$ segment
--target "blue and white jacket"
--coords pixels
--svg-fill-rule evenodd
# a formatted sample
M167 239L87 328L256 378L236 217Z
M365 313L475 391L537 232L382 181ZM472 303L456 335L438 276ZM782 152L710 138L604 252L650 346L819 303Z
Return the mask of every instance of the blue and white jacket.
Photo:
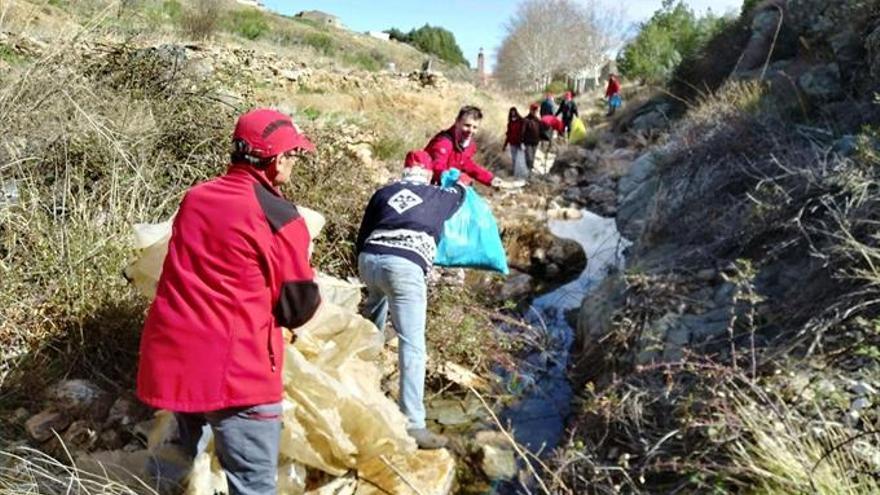
M436 246L442 232L444 222L456 212L462 203L464 196L462 187L444 188L419 181L402 180L380 188L374 193L366 209L360 228L356 244L357 253L389 254L399 256L414 262L426 272L432 266L436 252Z

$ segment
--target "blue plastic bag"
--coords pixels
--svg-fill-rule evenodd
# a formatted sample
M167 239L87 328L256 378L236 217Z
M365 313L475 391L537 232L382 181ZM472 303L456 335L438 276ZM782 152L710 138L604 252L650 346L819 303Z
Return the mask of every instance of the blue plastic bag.
M497 223L489 206L472 187L465 187L463 203L460 207L445 223L435 260L436 265L447 267L461 267L482 269L496 271L506 275L509 271L507 263L506 253L502 244ZM443 174L441 182L444 187L449 187L457 182L460 172L456 169L452 169Z
M610 100L610 103L611 107L616 109L622 106L622 97L618 94L613 94Z

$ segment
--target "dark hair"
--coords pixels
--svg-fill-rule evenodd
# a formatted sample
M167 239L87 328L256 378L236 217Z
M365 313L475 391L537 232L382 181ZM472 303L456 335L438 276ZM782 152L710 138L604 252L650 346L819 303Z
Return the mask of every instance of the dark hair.
M461 108L456 119L456 122L466 117L470 117L476 120L482 120L483 116L481 109L478 107L470 105L466 105Z
M234 139L232 145L233 149L230 155L230 162L233 164L246 164L254 166L258 168L265 168L271 163L274 157L264 158L260 158L249 154L250 150L249 144L245 141L241 139Z
M522 117L517 108L515 107L511 107L508 114L508 121L513 121L515 117L515 119L521 119Z

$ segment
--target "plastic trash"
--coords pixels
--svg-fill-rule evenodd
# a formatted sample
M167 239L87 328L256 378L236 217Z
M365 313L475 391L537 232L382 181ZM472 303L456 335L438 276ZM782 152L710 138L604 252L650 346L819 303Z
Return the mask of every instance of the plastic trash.
M578 116L572 120L571 129L569 137L569 144L576 144L581 142L586 139L587 135L587 130L585 125L582 120Z
M439 266L473 268L495 271L505 275L509 273L506 255L495 218L488 204L472 187L464 187L464 201L458 210L446 221L437 250L435 264ZM456 182L459 172L456 168L443 174L441 182L445 187Z

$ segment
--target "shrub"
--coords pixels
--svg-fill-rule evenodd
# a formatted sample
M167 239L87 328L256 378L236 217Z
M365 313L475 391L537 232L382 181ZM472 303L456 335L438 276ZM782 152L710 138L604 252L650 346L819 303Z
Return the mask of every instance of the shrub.
M265 16L261 11L254 9L243 9L232 12L230 15L231 25L230 30L235 33L249 40L256 40L269 32L270 28Z
M352 54L346 53L343 58L344 61L349 64L362 69L375 72L381 70L387 64L388 60L386 56L377 50L373 50L369 52L358 51Z
M661 83L666 81L681 61L697 52L714 33L723 26L723 19L710 15L699 19L683 1L664 0L662 8L654 13L651 19L642 25L638 35L624 49L618 59L618 66L621 72L630 78L638 78L650 83Z
M388 32L391 38L411 45L426 53L436 55L441 59L454 64L469 65L456 41L453 33L441 27L434 27L427 24L418 29L414 29L405 34L401 31L395 28L390 29Z
M207 39L213 36L220 26L220 20L223 9L222 6L222 0L194 0L190 7L184 11L181 17L181 27L184 33L194 39Z
M335 41L330 35L323 33L310 33L303 38L303 42L307 45L312 47L325 56L331 56L335 54L337 49Z

